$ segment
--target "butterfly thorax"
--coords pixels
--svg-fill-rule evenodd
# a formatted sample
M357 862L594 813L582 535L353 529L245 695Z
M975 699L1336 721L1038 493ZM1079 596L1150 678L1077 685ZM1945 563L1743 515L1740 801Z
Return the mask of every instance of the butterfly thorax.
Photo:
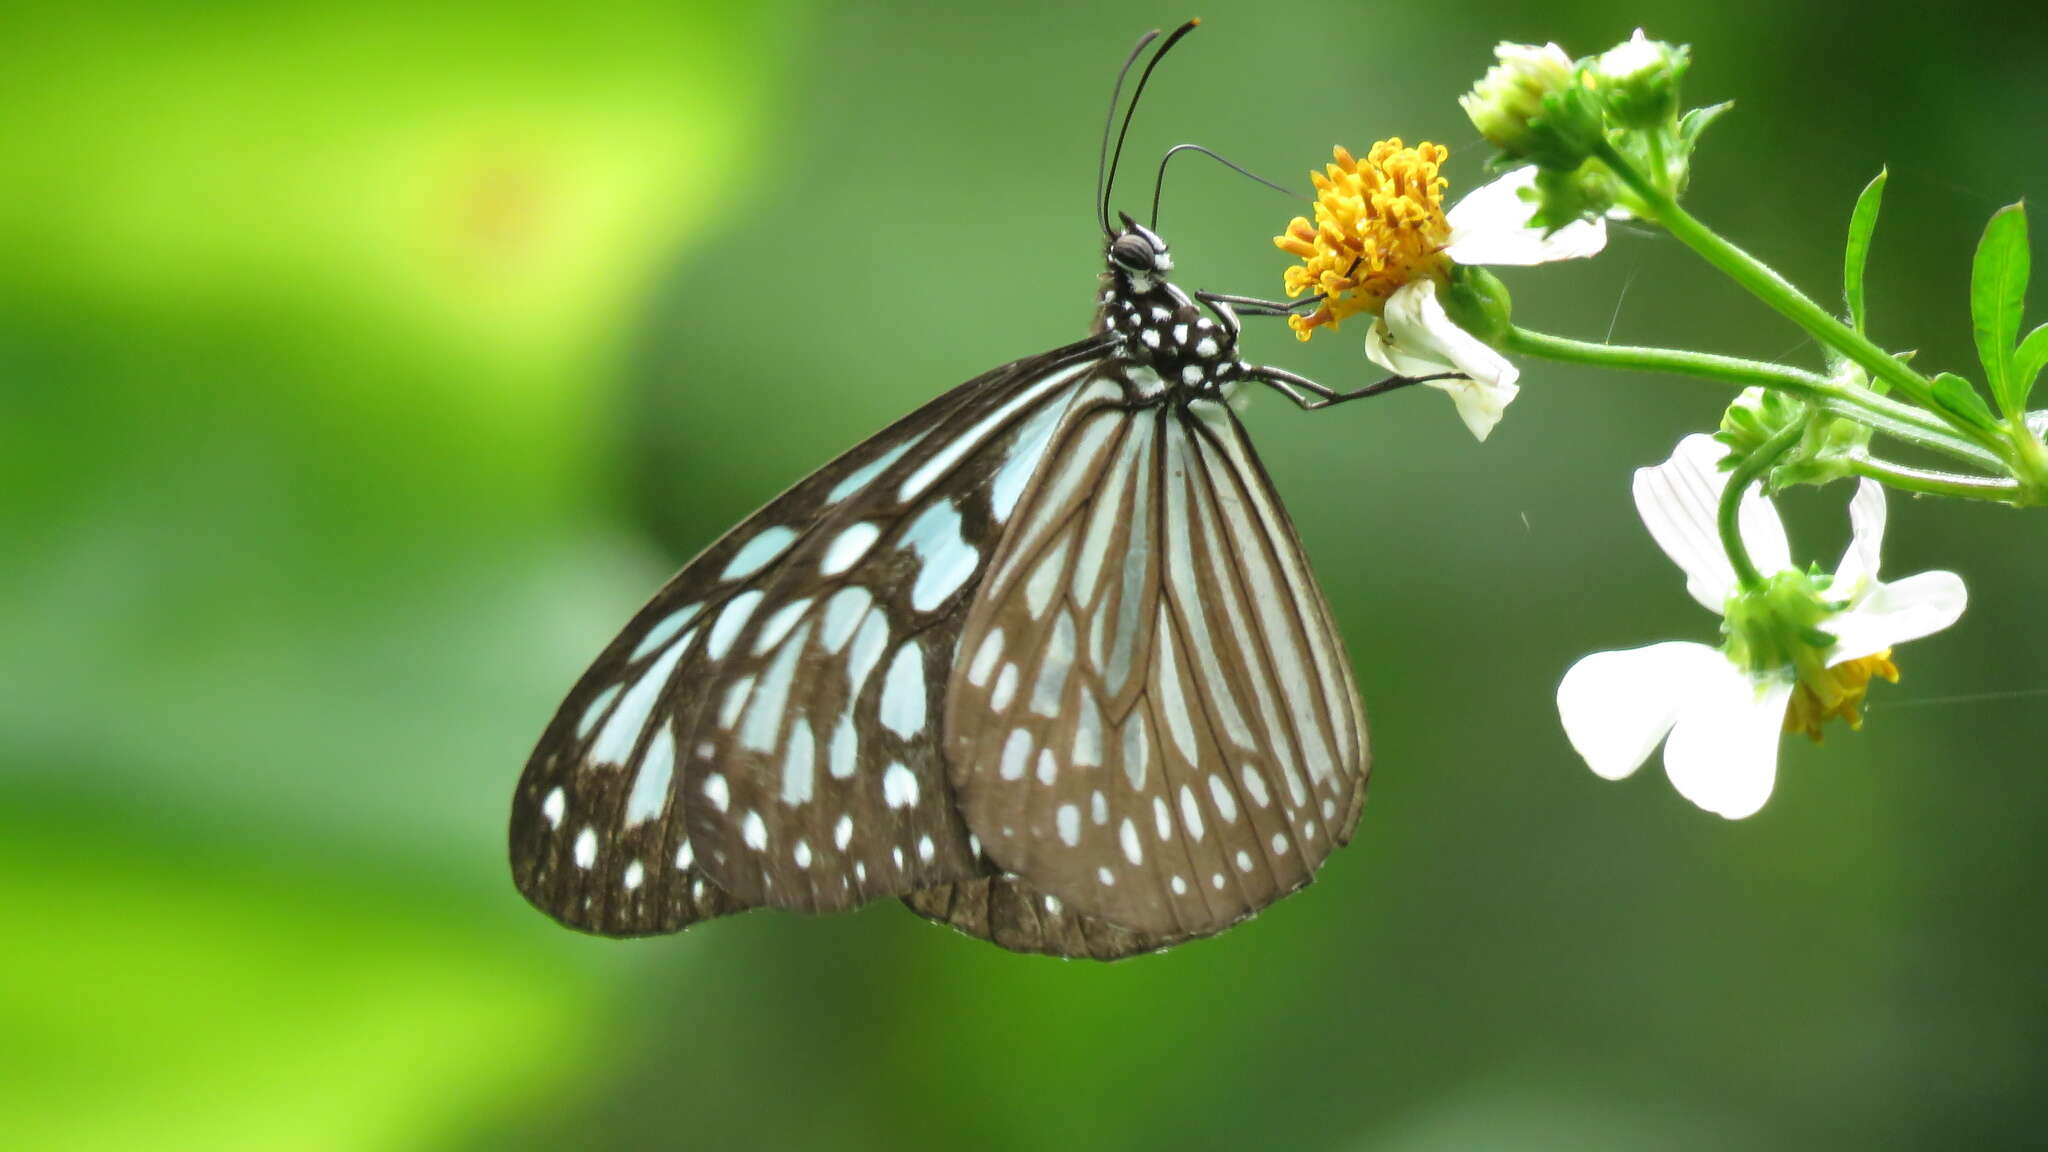
M1173 266L1163 241L1155 234L1126 220L1126 229L1110 242L1094 331L1119 338L1115 357L1125 365L1124 381L1133 401L1155 402L1170 397L1182 402L1222 396L1241 379L1246 365L1239 359L1235 331L1204 311L1193 299L1166 279Z

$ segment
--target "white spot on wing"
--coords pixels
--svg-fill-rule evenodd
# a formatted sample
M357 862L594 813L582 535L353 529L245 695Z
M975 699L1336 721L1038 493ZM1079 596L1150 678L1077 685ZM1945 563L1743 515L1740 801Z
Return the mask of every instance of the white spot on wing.
M728 783L721 773L712 773L704 780L703 791L715 809L722 813L728 809L730 798Z
M1132 820L1126 818L1121 825L1119 835L1121 846L1126 857L1133 866L1141 865L1143 861L1143 851L1136 826Z
M767 838L765 824L759 812L750 809L742 820L742 833L745 844L750 848L758 851L766 848Z
M883 686L879 715L880 723L906 738L913 735L923 727L926 716L926 694L922 650L916 642L901 645L892 661Z
M969 682L977 686L985 686L1002 652L1004 640L1003 630L998 627L991 630L983 640L968 671Z
M594 763L624 764L630 755L662 689L665 685L686 645L678 644L671 647L649 667L623 696L613 714L600 731L592 747L590 758Z
M573 845L574 862L579 869L587 870L592 867L596 860L598 844L597 836L593 827L585 826L579 833Z
M637 890L642 884L644 880L644 867L640 861L636 860L629 863L622 876L622 883L625 890L630 891Z
M859 522L843 530L830 543L821 562L821 571L827 575L836 575L845 572L858 562L879 537L880 529L873 523Z
M911 592L912 608L922 612L934 611L975 573L980 552L960 535L962 520L958 509L949 501L940 501L929 508L912 524L903 537L904 545L919 555L921 566Z
M1237 808L1235 798L1220 774L1211 773L1209 777L1209 789L1212 802L1225 823L1234 823L1237 816Z
M872 597L866 589L856 586L839 589L826 603L819 639L826 652L835 655L842 650L872 605Z
M739 736L743 746L756 751L769 752L776 748L791 686L810 626L806 624L797 633L792 641L783 647L753 692Z
M739 579L757 572L782 553L797 536L796 530L786 526L772 526L761 531L736 552L720 576L721 580Z
M629 660L636 661L660 648L696 616L701 607L701 603L692 603L668 615L651 628L631 654Z
M885 803L892 808L909 808L916 804L920 792L916 775L900 762L892 762L884 774L882 784Z
M1270 797L1263 777L1255 765L1247 763L1242 767L1240 775L1247 794L1256 806L1262 809L1270 805Z
M759 590L749 590L732 598L721 611L709 634L706 647L707 654L713 659L722 659L765 595ZM680 652L681 646L671 649L671 655Z
M810 606L811 598L802 598L790 602L774 612L764 623L756 637L753 647L755 654L764 654L779 644Z
M1150 753L1149 739L1144 711L1134 709L1126 719L1122 727L1123 767L1132 789L1140 791L1144 790Z
M1080 813L1078 807L1072 804L1063 804L1058 807L1055 816L1055 824L1061 841L1070 846L1078 846L1081 827Z
M1039 674L1032 691L1031 709L1041 715L1052 718L1058 715L1067 676L1076 658L1077 631L1071 614L1063 609L1056 619L1047 647L1042 656Z
M857 737L850 714L842 715L834 731L830 751L830 773L836 779L845 779L852 776L857 766Z
M564 790L559 786L549 791L542 804L542 811L551 828L559 828L566 812L566 799Z
M674 740L668 725L663 724L654 731L627 798L623 820L625 827L630 828L658 817L665 805L672 778L675 758Z
M812 798L815 782L816 741L811 727L807 720L799 718L793 723L783 763L782 792L781 797L784 803L793 806L802 805Z
M1032 749L1033 738L1027 730L1019 728L1012 731L1005 743L1001 757L1000 774L1002 779L1015 781L1022 778Z
M826 503L836 503L864 487L905 454L929 433L920 432L844 477L826 496Z

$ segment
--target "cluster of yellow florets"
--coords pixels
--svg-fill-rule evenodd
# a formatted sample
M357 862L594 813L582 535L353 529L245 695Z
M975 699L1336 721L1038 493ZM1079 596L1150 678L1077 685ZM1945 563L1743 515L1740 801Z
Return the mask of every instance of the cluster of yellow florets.
M1896 684L1899 679L1898 669L1890 659L1890 648L1882 652L1829 667L1820 676L1820 686L1816 690L1813 677L1803 677L1793 692L1785 716L1784 731L1803 732L1816 743L1822 741L1822 728L1827 720L1838 717L1846 721L1852 730L1861 728L1861 707L1873 676Z
M1284 286L1290 299L1311 290L1324 296L1315 312L1288 320L1300 339L1307 340L1316 328L1362 312L1378 313L1396 288L1439 267L1449 231L1441 201L1448 182L1437 173L1448 149L1426 141L1411 149L1395 138L1377 143L1361 161L1340 146L1333 150L1334 162L1311 176L1317 190L1314 225L1304 218L1294 218L1285 234L1274 238L1276 246L1303 259L1303 265L1287 269Z

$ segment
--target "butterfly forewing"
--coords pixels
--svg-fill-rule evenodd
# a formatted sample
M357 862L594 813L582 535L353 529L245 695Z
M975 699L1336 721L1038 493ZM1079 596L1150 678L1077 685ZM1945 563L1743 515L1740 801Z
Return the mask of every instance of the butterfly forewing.
M961 808L992 862L1075 911L1163 941L1218 931L1307 882L1333 847L1348 840L1362 800L1367 766L1363 714L1339 637L1290 525L1234 415L1218 402L1134 404L1106 375L1091 383L1065 417L966 622L947 703L948 751Z
M953 390L827 465L745 521L684 568L636 617L572 691L531 757L515 797L510 839L515 879L530 901L571 926L618 936L673 931L699 919L762 904L832 910L978 873L941 761L937 724L959 627L999 536L1060 415L1100 358L1101 340L1092 340L1006 366Z

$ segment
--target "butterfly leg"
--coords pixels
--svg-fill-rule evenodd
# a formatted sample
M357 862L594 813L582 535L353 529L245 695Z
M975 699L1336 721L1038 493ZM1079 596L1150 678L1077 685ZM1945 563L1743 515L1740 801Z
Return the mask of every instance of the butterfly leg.
M1313 296L1292 303L1231 294L1198 291L1194 296L1236 331L1237 310L1247 315L1270 316L1276 317L1295 314L1298 309L1318 303L1321 297Z
M1273 367L1249 365L1244 369L1243 378L1264 384L1283 394L1304 410L1312 411L1353 400L1379 395L1418 383L1457 378L1455 372L1419 377L1392 376L1351 391L1341 391L1329 388L1305 377Z

